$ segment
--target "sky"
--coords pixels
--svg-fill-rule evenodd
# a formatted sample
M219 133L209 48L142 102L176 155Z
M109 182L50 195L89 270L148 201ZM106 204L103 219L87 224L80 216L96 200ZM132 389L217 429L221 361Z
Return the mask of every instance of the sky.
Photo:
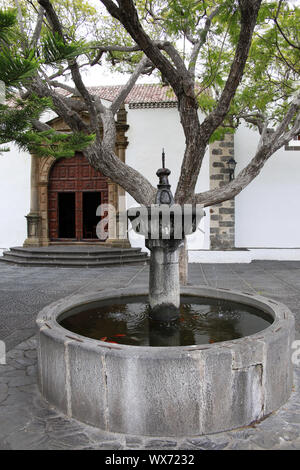
M99 67L96 66L92 67L88 67L88 70L86 72L82 72L83 79L86 86L98 86L117 85L121 85L126 84L127 80L130 78L130 74L122 74L118 72L112 72L107 68L103 66ZM142 76L138 78L138 83L158 83L157 78L153 75L151 76Z

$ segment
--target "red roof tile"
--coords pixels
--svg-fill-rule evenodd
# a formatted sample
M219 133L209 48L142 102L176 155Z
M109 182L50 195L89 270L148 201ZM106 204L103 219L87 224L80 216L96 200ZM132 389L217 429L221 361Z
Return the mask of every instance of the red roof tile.
M173 91L169 87L165 86L163 87L159 84L136 84L126 98L125 103L129 104L138 103L149 103L172 102L177 102L177 99ZM122 88L122 85L118 85L114 86L107 86L89 87L89 90L94 93L102 99L110 101L113 101Z

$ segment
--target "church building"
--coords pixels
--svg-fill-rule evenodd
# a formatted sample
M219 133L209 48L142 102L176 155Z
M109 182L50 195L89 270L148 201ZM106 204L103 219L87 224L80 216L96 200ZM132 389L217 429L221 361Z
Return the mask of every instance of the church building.
M78 153L72 158L56 160L52 157L38 157L20 151L12 144L9 152L0 155L0 249L5 250L13 246L40 247L65 245L126 247L141 248L145 251L144 238L134 233L128 225L128 239L119 239L111 233L107 241L98 239L96 229L100 217L96 215L97 208L103 204L112 204L118 212L137 204L132 197L124 192L122 188L90 166L82 153ZM234 199L205 209L206 214L196 233L188 237L189 262L250 262L255 259L277 259L300 260L300 221L299 212L300 190L300 140L291 142L271 157L257 178ZM150 180L153 185L157 185L156 171L161 165L161 154L164 147L166 156L166 165L171 171L170 179L171 187L175 193L184 151L184 137L178 114L176 97L171 95L166 88L159 85L137 84L128 96L124 105L116 115L117 133L116 152L120 159L139 171ZM258 133L244 125L239 128L234 135L227 134L224 139L209 145L197 183L196 193L218 187L234 176L233 169L236 161L235 175L245 167L254 154L259 137ZM119 86L93 87L94 92L105 102L111 102L119 90ZM60 118L54 117L47 122L56 130L67 131L67 126Z

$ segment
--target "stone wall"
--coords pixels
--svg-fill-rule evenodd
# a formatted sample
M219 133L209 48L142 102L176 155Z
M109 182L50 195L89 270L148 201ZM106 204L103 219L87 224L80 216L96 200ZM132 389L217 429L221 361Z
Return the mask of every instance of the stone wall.
M235 244L235 206L234 199L215 205L210 208L210 241L212 250L226 250L234 248ZM223 140L217 141L210 145L210 189L221 187L229 182L229 170L227 162L230 158L234 157L234 136L231 134L226 134Z

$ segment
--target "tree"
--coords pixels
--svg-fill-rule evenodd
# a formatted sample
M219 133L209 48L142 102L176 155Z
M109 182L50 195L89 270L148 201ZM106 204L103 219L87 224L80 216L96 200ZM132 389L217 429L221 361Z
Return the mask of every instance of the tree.
M91 8L83 25L80 19L87 7L83 0L70 5L67 0L41 0L35 1L15 0L20 32L6 49L1 48L0 61L6 56L14 63L17 51L21 61L28 60L33 68L30 81L21 76L17 85L10 81L10 74L0 70L0 79L18 91L21 97L15 106L26 107L31 101L40 116L39 99L44 109L50 106L68 124L90 164L124 188L140 204L151 204L157 191L144 176L118 159L114 151L116 133L114 116L141 74L146 73L158 73L163 84L169 85L178 99L178 110L186 141L186 145L175 197L176 203L196 202L208 206L233 198L257 176L265 163L272 155L300 132L300 115L299 68L300 50L299 29L300 9L289 1L249 0L177 0L99 0L99 10ZM234 132L243 120L260 131L260 140L255 154L247 165L232 181L217 189L195 194L195 187L207 146L213 140L228 132ZM108 108L85 86L82 71L88 68L103 66L104 58L115 68L131 74L128 82ZM29 118L29 126L22 130L20 139L2 122L1 143L12 140L43 155L45 138L49 138L53 150L62 137L36 117ZM69 74L73 82L71 86L61 80ZM82 112L89 112L89 124L82 117ZM206 115L203 121L199 120L199 107ZM64 149L56 155L64 156ZM99 132L103 125L103 138ZM181 50L182 39L185 47Z

